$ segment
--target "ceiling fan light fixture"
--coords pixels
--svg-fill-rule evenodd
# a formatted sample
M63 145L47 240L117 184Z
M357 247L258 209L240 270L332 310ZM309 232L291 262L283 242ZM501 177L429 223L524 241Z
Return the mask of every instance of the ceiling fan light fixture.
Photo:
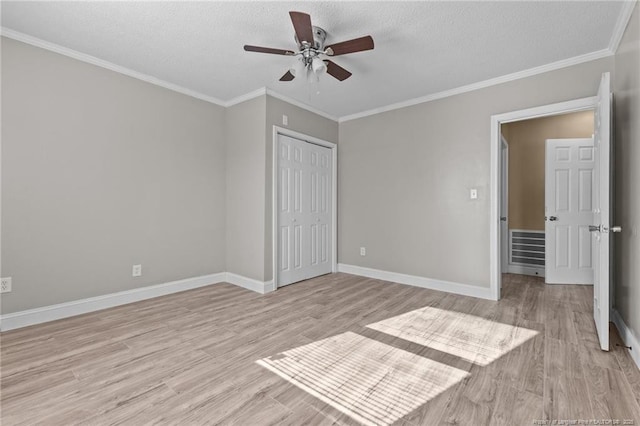
M301 59L297 59L294 64L290 67L289 71L294 77L297 76L302 76L304 72L306 67L304 61Z
M312 60L312 64L311 64L313 72L317 75L320 75L326 72L327 68L327 66L323 60L318 57L316 57Z

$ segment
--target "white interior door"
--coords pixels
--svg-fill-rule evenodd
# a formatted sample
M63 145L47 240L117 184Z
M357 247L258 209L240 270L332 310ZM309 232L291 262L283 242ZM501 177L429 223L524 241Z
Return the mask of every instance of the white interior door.
M304 173L302 177L309 176L309 207L310 239L309 244L310 252L307 257L309 261L307 268L307 278L315 277L332 272L331 250L332 218L332 149L308 143L307 147L310 152L310 163L308 167L308 173Z
M595 158L594 210L593 233L594 267L594 318L601 348L609 351L610 279L610 231L619 232L621 227L611 227L611 219L610 214L611 198L610 194L611 182L611 98L610 77L609 73L603 73L598 93L598 103L595 111L594 132Z
M593 222L593 200L595 156L593 139L587 139L550 139L546 141L545 180L545 282L552 284L592 284L594 276L591 235L588 228Z
M505 274L508 270L509 255L508 254L509 249L508 226L508 158L509 154L507 141L502 136L501 145L501 174L500 178L501 182L501 194L500 217L501 254L501 272Z
M284 135L278 135L278 192L277 196L278 210L277 227L278 287L332 272L331 246L332 222L332 150Z

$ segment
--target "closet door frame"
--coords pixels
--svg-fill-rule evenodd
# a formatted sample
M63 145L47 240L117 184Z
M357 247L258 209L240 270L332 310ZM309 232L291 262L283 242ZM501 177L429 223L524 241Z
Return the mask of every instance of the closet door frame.
M338 156L337 144L285 128L273 125L272 153L272 206L271 210L272 218L272 262L273 288L277 290L279 286L278 267L279 262L278 231L278 178L278 157L279 135L286 136L331 149L332 174L331 183L331 226L330 245L331 265L332 273L337 272L337 154Z

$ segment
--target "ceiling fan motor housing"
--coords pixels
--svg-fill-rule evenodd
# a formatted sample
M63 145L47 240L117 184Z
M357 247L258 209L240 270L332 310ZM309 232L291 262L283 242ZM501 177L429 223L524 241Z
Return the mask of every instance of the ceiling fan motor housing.
M327 34L325 30L317 26L313 26L313 45L306 46L306 43L303 46L298 39L297 35L294 36L296 42L301 49L305 49L305 47L308 47L314 50L322 52L324 51L324 46Z

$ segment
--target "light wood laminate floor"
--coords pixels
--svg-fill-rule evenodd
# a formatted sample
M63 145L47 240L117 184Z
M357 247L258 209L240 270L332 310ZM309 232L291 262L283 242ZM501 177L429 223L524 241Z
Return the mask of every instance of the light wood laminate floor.
M600 352L591 313L592 291L590 286L547 286L541 279L516 275L505 275L502 301L492 302L343 274L333 274L293 285L264 296L225 283L1 334L1 425L35 424L68 425L154 424L323 425L339 424L464 425L531 425L536 420L631 420L640 425L640 373L613 330L611 352Z

